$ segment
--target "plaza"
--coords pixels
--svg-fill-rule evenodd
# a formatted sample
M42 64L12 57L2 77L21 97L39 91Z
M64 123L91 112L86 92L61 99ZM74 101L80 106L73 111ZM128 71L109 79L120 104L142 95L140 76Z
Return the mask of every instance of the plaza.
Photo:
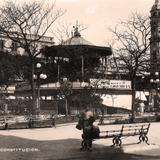
M65 124L57 125L57 127L49 128L30 129L10 130L1 130L0 135L1 146L0 149L0 154L1 160L35 160L73 160L71 159L78 160L122 160L126 159L135 160L160 160L160 155L159 151L160 147L160 130L159 132L160 123L151 123L148 135L150 146L144 143L140 144L137 144L138 140L138 136L132 137L128 137L123 140L123 144L121 148L117 147L111 147L112 143L112 139L101 139L93 141L93 148L92 152L86 151L80 151L81 137L82 131L75 129L76 123ZM119 128L123 125L119 124L120 125L107 125L99 126L101 131L105 131Z
M0 38L0 48L2 52L0 60L0 80L1 78L0 91L1 96L0 101L0 160L129 160L160 160L160 86L160 0L155 0L152 9L150 6L150 17L144 17L136 12L131 15L129 19L110 29L115 41L115 46L109 41L104 45L100 45L94 44L83 37L86 35L81 32L87 28L80 25L78 21L66 32L71 32L67 37L62 34L63 30L59 27L60 38L60 42L56 44L55 38L57 38L55 34L51 37L45 36L51 25L65 13L65 11L58 10L57 14L52 15L53 8L55 4L44 6L38 3L25 4L21 7L13 2L11 6L7 2L0 10L1 14L0 23L1 31L4 35ZM93 133L94 130L93 123L99 126L100 134L105 133L104 137L97 135L97 139L93 139ZM76 128L78 121L80 126L81 119L83 131ZM101 28L97 27L96 31L93 35L95 39ZM92 23L93 27L98 22L95 18ZM9 39L11 45L5 46ZM126 130L126 126L133 125ZM105 20L110 24L110 19ZM11 48L5 51L5 47ZM94 13L99 14L99 10ZM6 17L8 17L8 21L6 23ZM145 131L145 126L149 126ZM104 21L101 25L105 26ZM86 111L91 114L85 114ZM109 132L112 133L109 138ZM44 13L43 7L46 9ZM116 12L120 12L116 8ZM141 141L145 143L137 143ZM31 27L35 28L36 32ZM93 147L91 144L93 140Z

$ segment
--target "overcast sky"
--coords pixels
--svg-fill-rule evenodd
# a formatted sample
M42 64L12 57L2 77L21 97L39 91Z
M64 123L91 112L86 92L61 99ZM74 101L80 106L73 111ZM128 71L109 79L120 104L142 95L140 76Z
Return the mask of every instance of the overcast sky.
M155 0L57 0L56 2L56 6L63 9L67 11L66 14L60 19L68 23L76 23L76 20L78 20L80 24L86 25L88 27L87 30L86 30L81 33L83 37L95 44L100 45L104 45L105 41L109 41L111 39L111 35L107 28L115 26L116 24L125 19L127 19L131 12L138 12L142 14L149 14L151 8Z

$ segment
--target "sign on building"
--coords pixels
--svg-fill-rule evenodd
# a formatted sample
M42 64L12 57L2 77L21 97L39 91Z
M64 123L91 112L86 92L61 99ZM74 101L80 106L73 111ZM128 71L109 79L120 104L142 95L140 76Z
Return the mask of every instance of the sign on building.
M0 89L0 93L14 93L15 91L15 86L7 86L9 87L5 86L1 86Z

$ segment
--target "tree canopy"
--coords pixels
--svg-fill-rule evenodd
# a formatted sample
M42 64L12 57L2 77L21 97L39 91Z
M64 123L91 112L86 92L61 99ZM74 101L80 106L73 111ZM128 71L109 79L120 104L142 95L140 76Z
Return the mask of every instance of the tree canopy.
M114 29L110 29L110 30L113 34L114 38L115 48L113 45L114 53L114 57L113 57L116 61L118 67L122 67L122 64L125 71L126 69L126 73L128 73L130 80L134 80L136 76L137 75L141 75L145 74L146 71L149 71L150 65L150 51L149 53L150 45L150 40L149 42L150 36L150 20L148 16L146 16L136 13L132 13L128 20L124 21L123 21L117 25ZM119 61L120 62L122 63L120 65Z
M116 47L112 49L114 49L114 55L113 59L116 64L117 69L119 66L123 68L124 72L125 70L127 75L128 74L130 81L131 79L132 91L132 115L134 118L135 100L136 79L136 77L141 75L142 76L146 74L146 72L149 72L150 66L150 37L151 30L150 29L150 21L149 16L145 16L137 13L132 13L130 17L125 21L123 21L117 25L114 29L110 29L110 30L113 34L115 38L114 39ZM118 62L121 62L120 65L118 65Z

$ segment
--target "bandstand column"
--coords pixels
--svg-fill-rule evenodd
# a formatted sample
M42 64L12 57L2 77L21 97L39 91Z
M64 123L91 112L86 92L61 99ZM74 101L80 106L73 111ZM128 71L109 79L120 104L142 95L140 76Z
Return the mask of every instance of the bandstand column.
M81 59L81 70L82 78L82 82L84 79L84 56L82 54Z

